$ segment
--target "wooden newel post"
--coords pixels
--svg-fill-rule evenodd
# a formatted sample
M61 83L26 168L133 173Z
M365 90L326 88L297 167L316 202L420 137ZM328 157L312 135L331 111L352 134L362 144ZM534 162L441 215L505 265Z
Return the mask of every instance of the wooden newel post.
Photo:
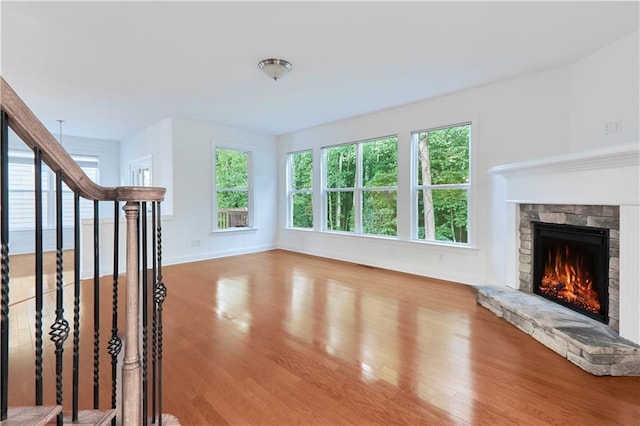
M127 228L126 243L126 256L127 260L126 273L126 317L124 355L122 374L123 387L122 392L122 410L121 417L123 425L142 425L142 376L139 343L139 301L138 264L138 250L137 243L139 206L139 202L127 202L124 208Z

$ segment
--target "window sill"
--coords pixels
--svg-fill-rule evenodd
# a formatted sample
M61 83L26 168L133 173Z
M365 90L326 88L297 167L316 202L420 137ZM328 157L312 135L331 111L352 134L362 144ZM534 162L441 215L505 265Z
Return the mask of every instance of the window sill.
M286 227L284 228L288 231L295 231L308 232L312 232L315 230L312 228L308 228L290 227Z
M432 240L426 240L414 239L409 242L420 244L437 247L443 247L455 249L478 250L476 246L472 244L464 243L457 243L444 241Z
M229 228L211 231L212 236L213 235L230 234L236 233L255 232L259 229L255 227L235 227L233 228Z
M406 247L411 246L421 246L427 249L441 250L460 253L461 251L474 252L479 251L478 246L471 244L454 243L452 242L427 240L409 239L401 239L400 237L369 234L360 234L351 232L327 230L321 231L316 231L312 229L302 228L297 228L285 227L285 231L314 232L323 235L327 235L350 238L357 239L367 239L384 241L388 244Z

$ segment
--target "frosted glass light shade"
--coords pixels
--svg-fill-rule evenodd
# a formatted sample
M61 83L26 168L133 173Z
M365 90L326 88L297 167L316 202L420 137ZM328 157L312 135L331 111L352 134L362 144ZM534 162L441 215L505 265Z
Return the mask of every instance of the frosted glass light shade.
M259 68L263 70L269 77L276 81L289 72L292 68L292 64L284 59L279 59L271 58L263 60L258 63Z

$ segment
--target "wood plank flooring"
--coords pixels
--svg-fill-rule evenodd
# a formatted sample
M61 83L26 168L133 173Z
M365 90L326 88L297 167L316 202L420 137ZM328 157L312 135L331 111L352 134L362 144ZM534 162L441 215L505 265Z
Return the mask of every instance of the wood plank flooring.
M544 424L599 425L640 425L640 377L596 377L588 374L475 303L473 287L277 250L267 252L164 267L162 272L169 292L164 311L164 411L178 417L183 425L332 425L417 424L538 425ZM26 356L24 364L11 363L12 380L26 380L23 386L12 387L10 402L23 404L20 388L28 395L34 363ZM105 284L101 313L108 322L110 287ZM108 384L108 359L100 359L106 375L104 379ZM82 317L92 315L83 303ZM32 349L32 341L19 343ZM90 364L83 370L90 376Z
M476 304L472 287L281 251L269 252L166 267L165 279L170 291L165 310L166 411L177 415L184 424L258 424L271 425L316 424L522 424L631 425L640 423L640 378L593 377Z

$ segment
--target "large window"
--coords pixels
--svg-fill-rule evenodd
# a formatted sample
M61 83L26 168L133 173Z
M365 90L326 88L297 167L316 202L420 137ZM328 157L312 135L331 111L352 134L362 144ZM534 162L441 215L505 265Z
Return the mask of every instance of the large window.
M443 241L457 243L468 243L468 207L470 180L469 165L469 154L471 127L470 123L456 125L416 132L412 134L416 163L414 193L417 198L417 228L413 237L422 240Z
M326 230L332 230L376 235L397 236L397 137L394 136L351 144L335 146L324 148L326 208Z
M251 151L227 148L215 148L215 188L214 203L215 209L214 230L220 230L250 227L252 222L250 211L251 203Z
M9 176L9 212L10 230L26 230L35 228L35 181L34 177L35 171L33 153L29 151L10 151L8 168ZM42 192L43 228L55 228L55 175L43 162L41 175L42 181ZM91 180L98 183L98 158L88 156L71 156L78 164ZM70 228L73 224L73 192L63 183L62 199L63 203L63 226ZM81 199L80 206L80 218L93 218L93 201Z
M288 154L288 171L289 191L288 195L289 209L288 226L296 228L313 228L313 156L312 151L302 151Z

